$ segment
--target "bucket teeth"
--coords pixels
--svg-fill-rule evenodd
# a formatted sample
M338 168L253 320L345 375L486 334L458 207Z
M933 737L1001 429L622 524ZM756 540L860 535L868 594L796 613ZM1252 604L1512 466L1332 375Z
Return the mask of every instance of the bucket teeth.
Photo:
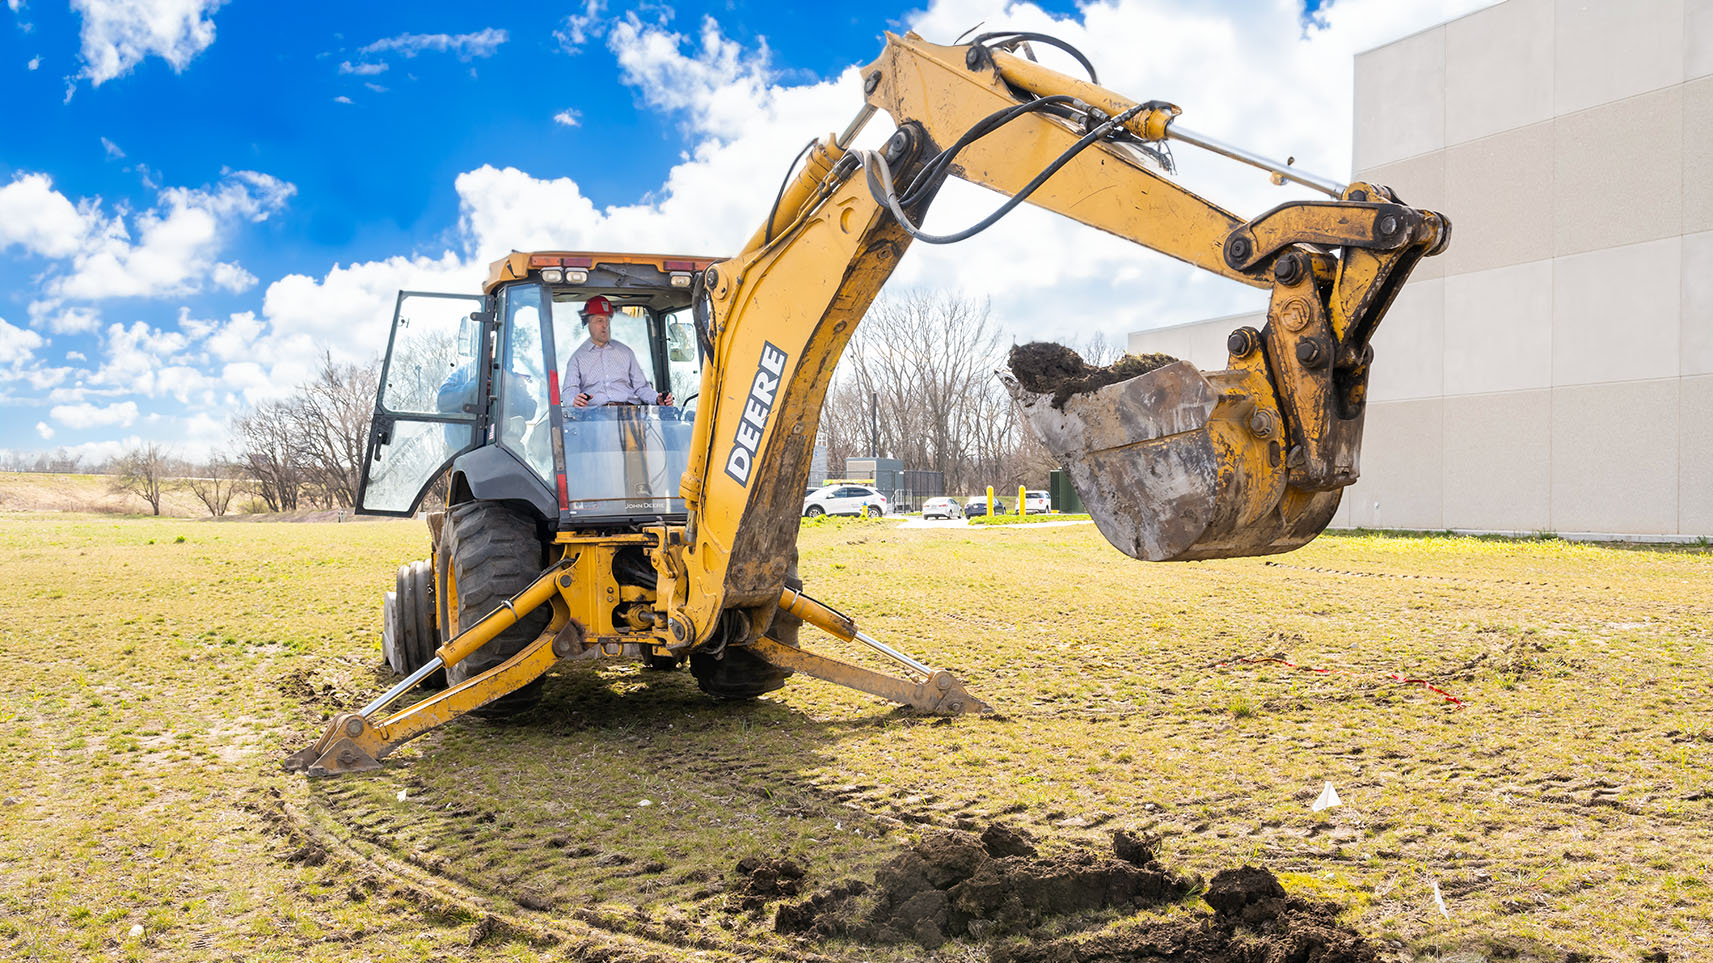
M347 737L341 736L323 751L318 752L320 743L290 756L282 763L287 771L300 772L312 777L369 771L381 767L381 763L367 751Z

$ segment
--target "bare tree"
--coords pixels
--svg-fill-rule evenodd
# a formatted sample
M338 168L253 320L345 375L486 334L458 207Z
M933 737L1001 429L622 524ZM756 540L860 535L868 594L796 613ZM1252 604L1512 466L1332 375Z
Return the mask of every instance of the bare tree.
M1107 366L1124 356L1125 352L1119 343L1109 340L1104 332L1098 330L1081 342L1069 345L1091 366Z
M154 515L159 516L170 456L167 450L155 443L149 443L132 449L121 455L112 464L113 480L111 484L112 491L137 495L148 503Z
M256 491L270 511L288 511L297 509L303 482L303 473L298 459L292 404L280 401L264 403L234 420L234 430L241 447L238 458L243 472L253 481Z
M338 364L326 353L316 377L301 387L292 413L296 432L298 458L308 483L318 490L324 503L343 507L354 507L379 376L379 361L362 364Z
M184 485L209 511L213 517L222 517L227 513L241 483L239 468L233 461L224 456L215 454L206 465L185 474Z
M838 379L824 406L822 436L828 447L830 472L848 455L868 452L900 458L907 468L943 471L950 490L967 485L972 466L970 442L981 397L999 387L994 376L1002 352L985 303L949 292L916 291L885 297L874 304L853 339Z

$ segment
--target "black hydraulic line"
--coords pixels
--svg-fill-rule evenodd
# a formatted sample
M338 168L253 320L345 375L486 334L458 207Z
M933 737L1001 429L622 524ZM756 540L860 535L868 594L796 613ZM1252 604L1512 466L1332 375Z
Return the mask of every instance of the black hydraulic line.
M818 141L812 138L800 151L792 161L779 188L769 213L764 236L764 246L772 241L774 224L783 195L790 183L793 174L798 163Z
M1002 46L1021 41L1039 42L1063 50L1077 60L1087 71L1091 83L1099 84L1094 66L1085 55L1069 43L1047 34L1023 31L999 31L980 34L970 40L971 45L994 46ZM999 41L990 45L988 41Z
M967 239L991 226L1025 200L1049 178L1079 153L1138 113L1148 108L1148 104L1137 104L1096 127L1072 145L1023 188L987 217L973 226L949 235L931 235L923 232L909 220L890 181L890 171L885 168L883 159L874 156L875 164L864 163L865 176L872 195L878 203L888 206L899 223L914 239L933 244L947 244ZM882 168L878 176L884 183L877 182L876 166Z
M1044 111L1057 106L1076 103L1076 99L1067 95L1052 95L996 111L974 124L953 144L928 161L900 201L901 206L908 206L920 200L924 191L935 189L957 154L967 146L1027 113Z

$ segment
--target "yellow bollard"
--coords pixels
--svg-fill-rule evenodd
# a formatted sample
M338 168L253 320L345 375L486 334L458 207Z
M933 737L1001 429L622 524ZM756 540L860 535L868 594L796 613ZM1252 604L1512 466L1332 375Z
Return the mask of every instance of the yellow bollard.
M989 485L986 488L986 517L993 518L994 510L994 491L993 486Z
M1024 486L1020 485L1018 489L1015 514L1021 516L1025 514L1025 498L1026 490Z

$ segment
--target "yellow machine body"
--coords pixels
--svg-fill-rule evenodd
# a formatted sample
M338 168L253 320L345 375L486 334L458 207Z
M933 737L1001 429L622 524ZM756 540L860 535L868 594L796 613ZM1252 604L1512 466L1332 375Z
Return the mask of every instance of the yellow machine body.
M960 176L1271 294L1265 327L1233 331L1227 369L1203 373L1187 362L1168 363L1137 377L1068 395L1016 373L1005 381L1047 447L1062 460L1101 531L1120 550L1141 559L1194 559L1281 552L1311 540L1333 518L1341 489L1356 481L1373 332L1417 260L1444 249L1450 226L1440 214L1408 207L1380 184L1322 185L1331 200L1288 203L1246 220L1176 185L1153 146L1172 138L1204 143L1176 126L1177 106L1139 102L988 45L940 46L890 33L880 58L862 69L867 105L845 132L814 144L765 222L736 256L720 261L649 255L660 269L694 273L692 301L705 358L687 470L681 476L684 521L659 520L625 531L569 529L552 534L549 570L485 619L452 628L438 661L453 665L534 608L551 604L554 613L537 640L489 672L389 716L376 707L340 716L318 744L292 758L295 767L327 772L365 768L414 735L527 685L557 660L621 654L668 660L743 649L765 661L936 712L983 710L950 675L890 649L790 585L803 496L823 402L842 352L877 293L921 231L916 227L944 177ZM781 643L769 626L798 619L895 657L910 670L901 680ZM493 264L487 288L567 270L601 255L515 253ZM881 110L898 126L882 152L850 150L855 131ZM621 584L613 575L617 552L640 547L654 573L651 587ZM965 144L959 138L1003 113L1011 118Z

